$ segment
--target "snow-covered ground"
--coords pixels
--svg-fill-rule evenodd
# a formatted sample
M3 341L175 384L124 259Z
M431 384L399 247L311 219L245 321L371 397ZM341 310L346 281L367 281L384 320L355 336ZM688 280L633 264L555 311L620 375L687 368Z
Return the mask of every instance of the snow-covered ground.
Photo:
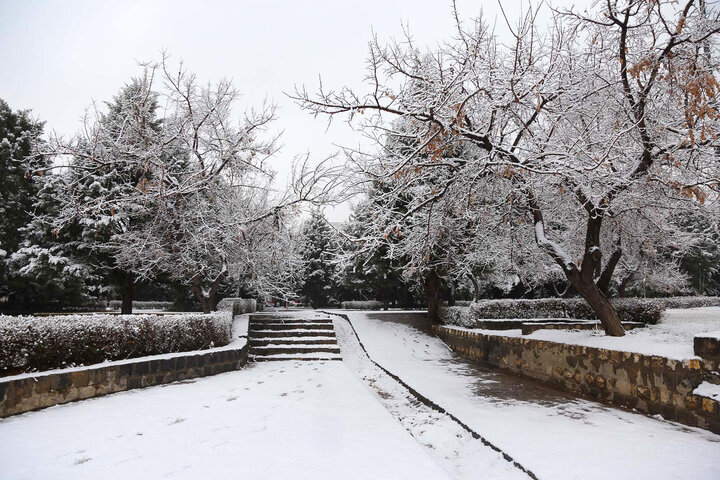
M378 313L340 312L348 315L372 358L420 392L440 405L508 453L542 479L713 479L720 479L720 437L709 432L567 396L536 383L495 370L484 369L458 358L442 341L423 332L403 321L400 313L396 322L370 318Z
M522 337L578 345L582 345L652 355L656 355L680 360L696 358L693 349L693 338L697 335L714 336L720 334L720 307L703 307L687 309L668 309L659 324L626 331L625 337L608 337L602 329L592 330L539 330ZM459 330L469 330L491 335L522 336L521 329L504 330L472 329L464 327L447 326Z
M300 479L512 479L529 477L498 453L475 439L448 416L439 413L417 401L403 386L372 364L363 352L347 322L339 318L334 321L344 362L278 362L250 364L241 371L117 394L42 410L0 420L0 479L32 479L225 478ZM456 357L442 342L407 323L370 318L375 313L350 312L351 319L372 358L457 417L541 479L720 479L720 436L567 396L540 384L494 370L485 370ZM246 316L235 322L234 337L246 333Z
M658 324L628 331L624 337L608 337L601 331L583 331L539 330L526 337L560 342L598 347L652 355L658 355L681 360L696 357L693 351L693 339L695 335L717 331L720 327L720 307L705 307L688 309L668 309Z
M276 479L344 479L441 480L449 478L427 452L387 411L342 362L276 362L250 365L243 370L207 378L133 391L61 406L0 420L0 477L4 480L29 479L200 479L239 478Z

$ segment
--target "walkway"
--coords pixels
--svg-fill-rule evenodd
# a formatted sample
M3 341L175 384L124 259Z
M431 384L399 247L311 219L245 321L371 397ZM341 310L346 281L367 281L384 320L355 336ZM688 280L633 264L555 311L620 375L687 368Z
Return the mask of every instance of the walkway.
M347 314L371 357L411 386L458 417L465 423L512 456L542 479L635 479L639 478L668 479L720 479L720 437L711 433L565 395L540 383L502 372L481 367L458 357L438 339L429 335L429 325L418 314L386 313L338 312ZM343 340L336 326L342 351Z
M132 391L56 407L0 420L0 476L5 480L49 478L58 479L198 478L325 479L435 480L466 479L526 479L530 476L468 433L449 417L420 403L408 390L369 361L347 321L335 316L333 322L343 361L288 361L252 363L241 371L164 386ZM443 343L428 334L428 325L416 315L350 313L350 318L370 356L424 395L446 408L540 479L720 479L720 436L563 395L538 383L493 370L484 369L456 357ZM302 318L328 316L305 311Z
M133 391L61 406L0 420L0 476L3 480L36 479L219 479L226 478L335 480L340 479L447 480L446 474L345 366L343 362L275 362L250 364L243 370L188 382Z

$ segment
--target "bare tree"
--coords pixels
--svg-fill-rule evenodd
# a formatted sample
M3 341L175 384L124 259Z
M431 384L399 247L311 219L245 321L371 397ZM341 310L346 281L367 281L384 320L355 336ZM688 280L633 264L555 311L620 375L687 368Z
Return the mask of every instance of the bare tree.
M459 21L456 38L432 51L420 52L409 37L403 42L385 46L371 42L368 75L369 91L361 96L347 88L332 92L321 87L315 96L300 88L293 97L312 114L334 116L346 114L351 122L360 116L363 130L378 141L379 153L349 152L357 181L387 181L396 196L413 189L414 195L402 218L432 207L453 191L467 201L456 203L458 210L495 219L515 219L530 226L535 245L559 268L578 293L589 303L610 335L624 335L623 327L602 286L613 274L624 251L608 225L638 210L678 211L693 203L714 201L718 183L715 156L717 121L716 98L718 87L714 67L704 49L713 42L720 29L717 9L709 5L704 11L692 0L681 3L666 1L597 1L591 13L555 12L552 25L542 33L535 25L537 10L530 8L509 30L514 41L509 45L501 44L481 18L467 30ZM473 197L479 189L497 188L503 201L478 205Z

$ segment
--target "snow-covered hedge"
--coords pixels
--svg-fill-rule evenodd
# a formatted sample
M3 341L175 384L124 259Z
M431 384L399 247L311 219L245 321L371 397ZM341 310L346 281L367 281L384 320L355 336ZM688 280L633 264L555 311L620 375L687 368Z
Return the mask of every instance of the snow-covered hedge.
M720 297L714 296L690 296L686 297L670 297L656 300L662 301L667 308L692 308L716 306L720 306Z
M451 325L464 326L468 327L472 325L472 323L469 318L469 306L454 306L440 307L439 314L440 322L444 324Z
M371 310L378 310L382 308L382 302L375 300L368 300L364 301L347 301L341 302L341 307L344 309Z
M487 319L540 318L556 318L597 319L596 315L590 307L583 299L577 298L566 299L554 298L546 299L523 299L515 300L511 299L487 300L473 303L468 307L446 307L441 309L441 322L449 324L472 327L477 320ZM665 308L665 299L651 299L626 298L612 300L621 321L626 322L632 321L655 325L660 319Z
M172 307L173 303L168 301L133 301L133 308L141 310L167 310ZM122 300L112 300L108 302L108 305L111 309L118 310L122 307Z
M232 310L233 316L242 314L255 312L257 308L257 301L254 299L246 299L229 297L223 299L218 303L217 308L218 311L228 311Z
M198 314L158 315L147 314L133 315L112 315L106 314L35 317L30 316L18 317L0 315L0 375L29 371L41 370L99 363L108 360L115 360L167 353L205 349L228 344L231 338L232 318L225 311L208 315Z

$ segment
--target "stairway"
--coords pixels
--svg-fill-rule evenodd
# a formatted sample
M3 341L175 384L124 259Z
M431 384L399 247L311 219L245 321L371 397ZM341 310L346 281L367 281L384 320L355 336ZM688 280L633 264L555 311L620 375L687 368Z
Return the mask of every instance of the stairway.
M249 360L255 361L304 360L342 360L335 336L332 320L328 318L306 318L269 314L252 314L249 319L248 331L249 347Z

